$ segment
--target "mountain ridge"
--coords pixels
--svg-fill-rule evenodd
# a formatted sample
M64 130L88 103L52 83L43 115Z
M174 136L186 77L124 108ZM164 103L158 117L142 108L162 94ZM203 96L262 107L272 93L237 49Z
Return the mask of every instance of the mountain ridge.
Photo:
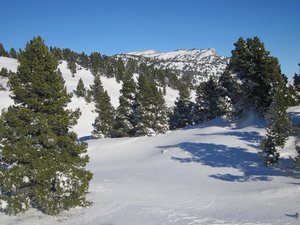
M195 86L202 82L207 81L211 77L219 77L224 71L229 61L229 58L222 56L218 55L216 50L214 48L200 49L193 49L180 49L172 51L163 52L159 52L152 49L147 50L115 55L116 57L121 58L124 62L130 58L134 59L142 63L153 66L160 69L168 69L176 73L179 77L187 76Z

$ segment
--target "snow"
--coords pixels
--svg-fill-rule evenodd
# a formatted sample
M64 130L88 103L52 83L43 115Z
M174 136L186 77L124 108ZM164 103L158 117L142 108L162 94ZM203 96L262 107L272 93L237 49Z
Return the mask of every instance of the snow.
M285 150L281 153L283 157L278 168L268 168L264 166L257 153L259 141L265 133L265 122L255 114L249 114L237 124L227 122L220 118L211 121L200 125L169 132L165 134L152 137L118 138L113 139L109 138L97 140L88 139L94 117L93 104L88 104L81 98L73 97L69 107L74 108L79 107L83 113L74 129L82 139L87 139L89 160L88 168L94 175L90 185L88 199L93 201L93 205L86 208L76 208L56 216L48 216L32 209L16 216L8 216L0 213L0 224L29 225L33 224L56 225L172 225L228 224L299 224L298 216L300 205L299 172L290 170L288 156L295 152L292 139L288 140ZM73 90L81 76L86 86L93 81L89 71L83 70L78 70L74 77L66 70L64 62L60 65L69 92ZM118 99L120 85L112 80L101 77L104 86L109 93L112 99ZM12 104L7 91L0 91L1 108ZM294 122L300 121L300 107L295 107L288 110ZM177 96L176 91L167 88L166 100L169 105ZM6 202L1 200L1 208L6 207Z
M17 70L18 65L18 61L15 59L10 58L6 57L4 57L0 56L0 69L4 68L3 67L7 69L13 71L11 72L16 72Z

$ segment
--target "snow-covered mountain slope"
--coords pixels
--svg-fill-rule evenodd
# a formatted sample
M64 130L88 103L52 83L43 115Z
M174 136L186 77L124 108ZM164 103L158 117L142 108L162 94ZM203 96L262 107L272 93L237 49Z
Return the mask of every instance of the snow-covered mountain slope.
M287 143L286 150L281 152L282 158L280 168L268 168L264 166L257 153L259 142L265 131L265 122L254 115L250 115L236 124L231 124L220 119L216 119L205 124L170 132L166 134L153 137L123 138L92 140L88 140L88 154L91 158L87 168L92 171L94 175L90 185L90 192L87 198L94 202L91 207L73 209L56 216L46 216L34 210L15 216L8 216L0 213L0 225L30 225L34 224L53 225L188 225L225 224L270 224L274 225L289 224L299 224L298 214L300 209L299 173L285 167L289 162L289 156L295 153L292 138ZM79 107L83 112L75 129L81 138L90 135L91 123L94 117L92 104L88 104L81 98L73 97L70 107ZM89 71L78 70L73 78L63 61L60 67L66 81L66 85L69 91L73 91L80 76L84 81L86 86L92 82L92 77ZM113 101L118 98L116 94L121 85L112 80L101 78L105 87L109 92ZM12 104L7 91L0 91L0 108ZM288 110L294 121L299 121L300 107L295 107ZM18 62L10 61L16 69Z
M228 63L228 58L218 55L215 49L211 48L209 49L204 49L200 50L196 49L186 50L179 50L168 52L157 52L153 50L149 50L140 52L133 52L126 54L117 55L125 60L128 58L133 58L142 62L145 62L149 65L153 65L158 68L169 69L182 75L187 75L192 76L196 84L203 81L207 81L209 77L216 77L220 76L225 69Z
M69 103L69 107L73 109L79 108L83 115L90 115L85 117L81 116L78 121L78 124L74 128L80 138L81 137L90 134L93 129L92 124L97 114L93 113L94 107L93 103L87 104L83 98L78 98L74 95L70 104ZM73 93L76 89L77 84L80 78L82 79L86 88L89 88L93 81L93 76L90 71L77 66L77 71L73 77L71 73L67 66L67 61L62 61L58 67L62 73L68 92ZM122 83L117 83L114 78L100 77L104 88L108 93L111 99L111 102L114 107L118 107L119 103L120 90L122 86ZM0 57L0 69L4 67L13 72L17 72L18 61L14 59L5 57ZM165 100L168 107L172 107L178 95L178 91L168 87L167 86ZM0 102L1 100L0 110L7 107L13 103L9 96L9 91L0 91ZM7 86L7 78L0 77L0 85ZM135 77L139 76L135 73Z

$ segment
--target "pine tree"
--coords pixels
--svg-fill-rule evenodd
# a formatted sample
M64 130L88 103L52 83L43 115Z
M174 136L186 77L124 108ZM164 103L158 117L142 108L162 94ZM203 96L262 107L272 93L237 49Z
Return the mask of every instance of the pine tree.
M88 55L86 55L83 51L79 56L79 64L83 67L87 69L89 68L89 59Z
M18 58L18 56L16 50L13 48L11 48L9 52L9 57L16 59Z
M0 56L7 57L8 57L8 54L4 47L2 43L0 43Z
M7 69L8 68L3 68L5 67L1 68L0 72L0 76L5 77L9 77L10 73Z
M200 84L197 88L196 93L196 103L195 116L196 120L198 123L204 121L210 120L223 115L223 112L224 113L222 109L223 105L221 103L222 90L221 89L217 82L212 78L211 78L206 82L204 82Z
M67 63L67 65L70 70L73 77L75 76L76 70L76 64L74 60L69 60Z
M86 90L83 82L81 78L80 78L78 82L77 87L75 93L77 97L85 97L86 95Z
M276 164L278 160L280 155L278 151L278 147L283 147L285 143L288 138L291 128L291 122L286 110L287 110L287 104L286 97L285 86L280 86L282 87L278 88L274 96L273 95L273 100L269 110L266 115L266 119L268 123L267 133L266 137L262 139L261 143L262 155L265 159L266 165L271 165Z
M115 75L116 77L116 81L119 82L122 80L123 80L123 78L125 71L125 67L123 62L121 58L118 58L118 59L116 63L116 75Z
M105 92L98 74L97 76L94 77L94 83L92 87L91 88L93 95L93 99L95 103L95 111L97 114L97 116L93 124L94 129L92 133L93 138L98 138L111 137L113 132L114 114L114 109L110 102L110 98L106 90Z
M241 92L241 87L237 80L231 75L229 70L225 69L224 73L220 76L219 80L219 84L221 91L221 97L220 102L222 102L220 107L222 108L221 110L223 113L225 118L229 120L235 120L239 118L241 114L243 101L241 97L242 93Z
M94 52L90 54L90 58L89 62L91 73L95 76L99 75L100 73L101 57L100 53Z
M241 82L241 90L243 90L241 98L243 103L244 103L243 108L249 110L254 110L262 114L266 113L272 102L272 96L276 93L276 88L282 79L282 76L279 63L277 58L270 56L270 54L265 48L263 44L258 37L254 37L253 39L249 38L245 41L242 37L234 44L236 48L232 52L232 56L228 68Z
M65 109L71 97L67 94L62 76L57 70L58 63L45 45L41 37L37 37L27 43L25 51L20 52L20 63L17 73L10 77L9 84L15 104L3 112L0 119L0 127L1 137L0 144L1 148L0 157L0 198L2 202L2 211L12 215L26 210L31 207L48 214L56 214L62 211L78 206L84 206L88 205L85 197L92 174L84 169L88 161L88 156L86 156L87 144L83 142L78 142L76 134L69 129L75 124L80 111L73 112Z
M141 73L138 80L137 106L138 119L138 123L136 127L136 135L139 136L145 136L143 135L152 136L161 133L165 133L168 129L167 114L167 110L163 96L163 95L158 89L155 84L154 80L150 79Z
M175 106L172 113L170 117L170 129L173 129L185 127L193 124L193 104L191 101L190 91L186 84L182 85L179 91L179 96L175 102Z
M120 91L121 94L119 98L119 105L117 109L115 122L114 129L114 137L119 137L134 136L135 132L135 127L137 122L136 101L136 85L134 81L130 72L126 72L125 76L124 76L122 88Z

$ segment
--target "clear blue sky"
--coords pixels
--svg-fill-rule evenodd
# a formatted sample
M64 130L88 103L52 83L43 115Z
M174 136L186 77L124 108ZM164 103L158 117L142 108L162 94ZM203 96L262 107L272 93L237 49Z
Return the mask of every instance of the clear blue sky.
M165 51L188 48L215 48L220 55L230 56L233 44L240 36L244 38L258 36L263 42L272 55L278 57L281 64L282 71L289 77L293 76L295 72L299 73L300 53L300 0L155 0L40 0L0 0L1 11L0 28L0 40L7 50L11 47L24 48L26 42L34 36L40 35L44 38L47 45L70 48L76 51L84 51L88 53L95 51L108 55L150 49L154 49L158 51Z

